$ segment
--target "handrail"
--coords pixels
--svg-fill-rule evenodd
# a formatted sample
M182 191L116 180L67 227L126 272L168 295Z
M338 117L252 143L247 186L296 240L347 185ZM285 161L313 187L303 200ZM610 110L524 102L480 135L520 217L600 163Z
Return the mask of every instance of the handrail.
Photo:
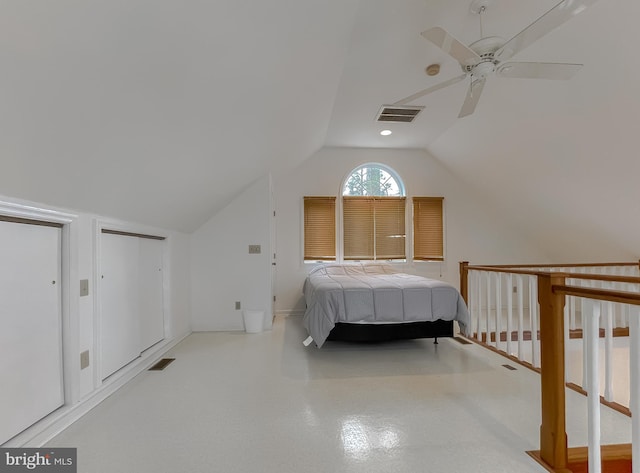
M638 262L625 262L603 263L588 263L546 264L522 264L514 265L516 264L502 265L482 265L485 266L489 266L495 268L543 268L566 267L597 267L620 266L640 266L640 261Z
M549 265L470 265L468 261L462 261L460 264L460 291L462 296L466 303L468 303L468 271L470 270L533 276L537 276L550 273L545 271L537 271L530 269L517 269L524 267L552 268L559 267L587 267L594 266L603 267L608 265L615 266L638 266L640 263L596 263L591 265L585 264ZM553 274L567 278L608 282L615 282L631 284L640 284L640 277L597 274L592 274L578 273L567 271L553 272Z
M612 282L618 282L634 284L640 284L640 277L630 276L621 276L601 274L570 273L565 273L568 278L575 279L580 279L601 281Z
M618 282L636 284L640 284L640 277L630 276L624 276L601 274L594 274L576 273L562 270L564 271L553 272L553 274L561 275L567 278L603 281L610 282ZM545 272L530 270L510 270L512 269L493 266L484 266L468 265L466 270L487 271L514 274L519 274L535 276L542 274L549 274L549 272ZM560 266L552 266L555 267L562 267Z
M469 265L465 268L468 270L487 271L503 273L518 274L529 275L536 276L542 274L550 274L547 272L531 270L521 270L505 268L501 268L494 266L473 266Z
M636 305L640 305L640 294L621 291L616 291L564 285L553 285L552 288L553 293L585 298Z

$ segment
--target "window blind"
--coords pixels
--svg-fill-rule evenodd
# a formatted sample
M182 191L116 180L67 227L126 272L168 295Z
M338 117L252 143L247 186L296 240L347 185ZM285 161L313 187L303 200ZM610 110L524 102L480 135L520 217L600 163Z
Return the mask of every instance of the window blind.
M336 260L335 232L335 197L304 197L304 260Z
M413 216L414 233L413 237L414 241L414 260L421 260L444 261L444 256L443 197L413 197L413 204L414 218Z
M373 259L374 251L374 224L373 201L373 197L349 196L343 197L344 253L344 259L348 260Z
M343 196L344 247L344 260L406 259L405 246L405 197L398 197Z
M386 197L384 198L379 198L375 200L375 227L376 259L402 259L406 258L405 245L405 198Z

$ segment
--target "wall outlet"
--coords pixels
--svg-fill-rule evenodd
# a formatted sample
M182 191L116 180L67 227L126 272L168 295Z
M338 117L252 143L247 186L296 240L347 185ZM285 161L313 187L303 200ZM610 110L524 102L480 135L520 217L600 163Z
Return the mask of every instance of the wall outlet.
M235 304L235 310L240 310L241 308L241 303L240 301L236 301Z
M513 293L517 293L517 286L513 286Z
M249 245L249 254L260 254L261 252L261 245Z
M90 363L89 362L89 351L87 350L80 353L80 365L81 369L84 369L88 367Z

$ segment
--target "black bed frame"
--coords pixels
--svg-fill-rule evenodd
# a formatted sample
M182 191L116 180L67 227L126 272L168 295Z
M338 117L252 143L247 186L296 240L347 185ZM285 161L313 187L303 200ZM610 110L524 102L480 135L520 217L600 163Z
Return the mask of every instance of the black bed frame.
M337 323L331 331L327 340L356 342L378 342L402 339L436 338L435 343L438 337L454 337L454 331L453 321L437 320L432 321L391 324L363 324Z

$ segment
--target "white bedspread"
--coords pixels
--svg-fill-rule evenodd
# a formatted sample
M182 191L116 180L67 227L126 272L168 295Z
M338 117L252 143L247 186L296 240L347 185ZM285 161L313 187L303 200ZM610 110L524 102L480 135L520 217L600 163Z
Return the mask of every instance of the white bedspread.
M395 323L442 320L456 320L459 324L462 332L467 333L470 318L465 303L457 289L448 283L415 275L396 272L390 265L378 264L323 265L312 270L305 281L303 290L307 306L303 321L305 327L318 346L322 346L334 325L339 322L354 323Z

